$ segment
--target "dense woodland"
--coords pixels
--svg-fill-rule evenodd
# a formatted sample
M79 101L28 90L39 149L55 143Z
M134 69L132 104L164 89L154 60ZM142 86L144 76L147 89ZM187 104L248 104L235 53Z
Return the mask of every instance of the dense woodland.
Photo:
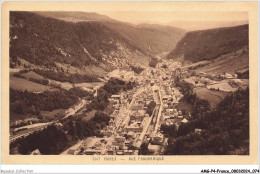
M193 107L193 113L194 117L199 118L206 114L208 114L211 108L211 107L208 101L203 99L198 98L196 94L196 93L193 92L193 85L189 83L184 81L181 81L177 83L176 86L180 88L180 92L184 95L181 101L184 101L192 105Z
M48 127L41 131L35 132L27 137L16 140L15 142L10 144L10 154L29 154L36 149L39 149L42 154L47 155L59 154L60 153L84 138L92 136L101 136L103 135L99 132L108 124L109 120L109 116L101 112L96 112L95 116L90 120L86 122L80 116L72 117L67 118L61 121L61 124L54 124Z
M170 126L162 125L161 129L165 135L169 137L168 146L165 152L166 155L219 155L234 154L249 155L249 89L243 90L239 90L229 95L222 101L219 104L214 110L211 110L207 101L198 99L195 94L192 94L188 84L183 83L182 86L187 86L184 88L184 99L193 105L194 109L193 114L192 112L193 117L189 123L181 124L177 132L175 125ZM195 129L201 129L201 132L196 132Z
M42 93L33 93L26 91L17 91L10 88L10 112L12 118L12 114L16 114L23 115L28 114L39 115L41 110L48 111L52 111L56 109L67 109L78 102L80 98L85 98L92 101L88 106L87 104L87 110L90 111L94 109L103 110L107 107L109 103L108 99L111 95L119 93L122 90L126 91L131 89L135 86L135 82L125 82L116 78L112 78L102 87L98 91L98 95L94 98L92 93L90 93L78 87L75 87L68 90L61 89L57 91L49 92L51 91L46 91Z
M18 57L26 60L31 63L38 65L42 65L50 67L55 67L55 62L59 62L69 64L78 67L90 65L98 65L102 60L103 55L108 55L113 51L118 51L117 43L124 43L130 50L134 52L137 50L142 54L142 50L132 44L125 38L100 22L95 21L89 22L80 22L76 23L68 22L52 18L44 17L34 13L26 12L10 12L10 57L13 62L16 62Z
M71 106L75 104L79 101L79 97L86 97L89 99L93 98L92 94L77 87L69 90L62 90L50 92L51 91L46 91L38 94L25 91L24 92L20 91L16 91L12 89L10 89L10 114L12 118L12 114L18 114L22 115L29 114L39 115L41 109L42 110L47 111L51 111L57 109L67 109Z
M149 24L140 24L136 26L130 25L126 23L120 22L106 22L105 25L114 30L126 38L132 43L141 49L147 54L151 56L157 55L163 52L168 52L172 50L176 45L179 40L184 36L185 32L183 29L168 26Z
M240 25L242 26L230 27L222 28L188 32L178 43L176 47L173 51L168 54L167 58L171 59L175 59L184 56L184 60L190 61L192 62L196 62L204 60L211 60L216 58L224 54L241 49L245 46L248 46L248 25Z
M36 94L25 92L20 92L11 90L11 95L13 95L13 103L21 103L22 96L26 102L25 108L29 107L33 102L33 106L42 109L46 107L49 108L48 104L56 106L57 108L64 107L69 107L72 103L68 103L69 101L73 102L73 99L78 100L78 97L88 97L92 99L92 102L86 106L87 111L90 111L94 109L98 110L93 118L89 121L85 121L83 116L81 115L73 117L69 117L61 121L62 126L57 125L53 125L49 126L42 131L36 132L24 138L17 140L10 144L11 154L26 154L31 153L34 149L39 149L42 154L58 154L74 144L79 140L92 136L98 136L102 137L102 134L99 132L109 123L109 116L102 112L105 108L106 109L109 103L108 99L112 94L116 94L122 90L126 91L131 89L135 86L135 82L129 82L127 83L119 79L111 78L104 86L99 89L97 97L93 98L92 94L83 91L79 88L73 88L66 93L64 89L57 93L57 95L62 95L60 96L53 97L58 100L54 102L52 96L56 96L54 94L46 93ZM70 95L76 97L70 99ZM26 112L32 112L29 108ZM43 100L46 100L46 102L39 102ZM41 100L36 97L40 97L43 99ZM69 95L66 98L65 95ZM68 102L65 101L69 100Z
M151 58L149 64L149 66L155 68L157 64L159 61L157 58Z
M77 12L35 12L38 14L49 17L62 19L71 18L76 20L74 21L97 21L101 22L108 27L124 37L129 40L132 44L137 46L148 54L155 55L172 50L184 34L185 32L183 29L167 26L151 24L140 24L136 26L134 25L129 25L129 23L117 21L106 16L95 13Z

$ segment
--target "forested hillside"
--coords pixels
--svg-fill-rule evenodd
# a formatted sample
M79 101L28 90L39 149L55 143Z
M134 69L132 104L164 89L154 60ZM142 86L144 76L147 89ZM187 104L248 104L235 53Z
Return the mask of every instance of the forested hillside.
M175 49L167 55L167 58L172 59L181 59L187 61L196 62L204 60L212 60L222 55L226 54L230 52L239 50L248 45L248 25L241 25L241 26L221 28L215 29L196 31L188 32L178 43Z
M17 61L17 58L21 58L31 63L38 65L42 65L52 67L56 67L55 63L59 63L68 64L75 67L79 67L91 65L99 66L109 70L119 66L128 67L135 64L144 66L148 64L149 58L143 53L141 49L133 45L126 39L106 26L98 22L81 22L75 23L62 21L57 19L44 17L33 13L25 12L11 12L10 17L10 57L13 62Z
M106 22L105 25L106 25L110 28L116 31L126 38L133 44L137 46L142 49L145 53L150 55L151 56L155 56L162 53L166 52L170 52L173 48L174 49L178 41L184 36L185 32L185 31L179 28L172 27L159 25L143 24L137 25L137 26L126 23L116 22Z
M135 25L128 23L119 21L112 19L107 16L95 13L77 12L51 12L45 11L47 12L35 12L40 15L67 21L73 22L92 21L98 21L116 32L124 37L128 40L134 45L138 47L147 54L151 56L155 56L164 52L170 52L176 45L179 40L184 36L185 32L184 30L179 28L167 26L152 24L143 24Z
M239 90L229 95L222 101L219 104L214 110L210 110L209 103L205 100L198 99L195 94L191 94L187 87L187 92L185 93L185 97L194 107L193 115L194 119L189 123L181 125L177 131L171 131L175 129L175 125L169 126L165 125L161 128L165 135L169 136L168 146L165 152L168 155L223 155L232 154L249 155L249 87L245 90Z

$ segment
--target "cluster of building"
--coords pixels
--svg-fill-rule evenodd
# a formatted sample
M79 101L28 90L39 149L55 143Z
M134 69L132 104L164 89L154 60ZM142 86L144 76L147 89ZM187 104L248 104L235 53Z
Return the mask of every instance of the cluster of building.
M110 99L110 104L114 106L114 110L110 117L109 124L101 132L104 136L101 138L94 137L91 142L87 141L83 143L77 152L88 155L137 155L141 153L142 145L145 144L148 146L148 154L153 155L159 155L163 153L168 141L160 131L160 126L163 124L170 125L175 124L177 128L178 125L187 123L189 119L188 117L184 116L182 112L177 110L176 107L179 101L183 96L178 90L171 85L172 81L171 74L167 73L163 67L150 70L146 70L147 76L141 75L143 76L142 80L139 84L140 88L137 90L133 90L115 95L112 95ZM154 103L154 107L151 114L150 103Z
M86 155L138 155L138 150L132 149L128 149L127 146L128 141L125 140L125 137L117 136L116 137L102 138L93 137L89 140L90 139L85 140L77 149L73 150L74 149L69 149L68 154L75 155L79 154Z
M236 74L233 75L228 73L225 73L219 76L222 77L224 79L234 79L238 78L238 75Z
M147 107L150 102L154 100L152 90L145 90L145 89L139 93L134 97L130 91L129 93L125 92L118 95L112 95L110 99L110 103L114 106L115 110L110 116L109 125L101 132L104 136L102 139L98 138L93 138L92 140L93 142L82 143L81 147L85 150L81 153L88 155L98 155L96 154L105 155L137 155L142 144L149 136L147 132L151 122L152 116L147 113ZM128 100L129 98L133 98L132 100ZM154 141L159 141L155 139Z

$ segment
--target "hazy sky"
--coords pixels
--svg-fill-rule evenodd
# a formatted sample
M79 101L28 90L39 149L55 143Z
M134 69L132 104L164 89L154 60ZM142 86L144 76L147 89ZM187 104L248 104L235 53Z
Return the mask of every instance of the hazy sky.
M109 1L111 2L105 1L88 1L83 2L73 2L73 4L64 2L57 2L62 4L67 3L63 6L48 6L48 10L52 11L52 10L56 11L59 9L62 11L71 11L94 12L105 15L117 20L132 23L134 24L147 23L161 24L173 26L181 28L188 30L194 30L219 27L239 25L246 23L248 23L249 16L248 15L248 10L250 6L249 2L219 2L187 2L159 1ZM30 7L34 9L36 7Z
M131 23L135 24L146 23L151 23L169 25L178 27L183 28L187 30L193 30L200 29L213 28L227 26L231 26L243 24L248 22L248 12L201 12L203 11L195 12L187 12L183 11L179 12L175 11L104 11L99 13L106 15L114 19Z
M183 12L160 11L156 11L152 12L148 11L110 11L112 12L107 11L109 12L104 12L102 13L109 16L112 18L117 19L122 21L126 21L132 23L140 23L148 21L156 23L168 23L174 21L241 21L248 20L248 13L246 12L193 12L189 12L181 11Z

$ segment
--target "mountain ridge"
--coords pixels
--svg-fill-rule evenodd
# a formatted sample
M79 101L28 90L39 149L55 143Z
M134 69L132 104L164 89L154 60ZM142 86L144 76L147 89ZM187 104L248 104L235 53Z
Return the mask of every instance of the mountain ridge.
M175 27L167 26L156 24L139 24L137 25L125 22L112 19L110 17L96 13L78 12L35 12L38 14L49 17L54 18L65 21L70 22L78 23L79 22L89 22L93 21L100 22L121 35L129 40L132 44L137 46L144 52L148 55L153 57L164 52L168 52L172 50L176 45L179 40L184 36L185 30Z
M69 11L60 11L56 12L50 11L39 11L35 12L32 12L38 14L45 17L55 18L56 19L65 20L66 22L66 18L69 18L74 19L74 22L89 21L116 21L105 15L103 15L93 12L87 12Z
M187 32L185 36L179 41L175 49L170 52L167 56L168 59L179 59L195 63L199 61L208 60L212 60L224 54L241 49L248 44L248 25L239 25L241 26L230 27L226 27L214 29L202 30Z
M19 58L25 59L27 61L34 64L52 67L56 67L56 63L70 64L71 66L78 67L93 65L100 66L108 71L112 70L114 68L129 68L134 65L139 66L148 66L149 57L139 48L132 44L125 38L101 23L95 21L87 22L72 23L48 17L44 17L34 13L28 12L11 12L10 17L10 59L15 62Z

